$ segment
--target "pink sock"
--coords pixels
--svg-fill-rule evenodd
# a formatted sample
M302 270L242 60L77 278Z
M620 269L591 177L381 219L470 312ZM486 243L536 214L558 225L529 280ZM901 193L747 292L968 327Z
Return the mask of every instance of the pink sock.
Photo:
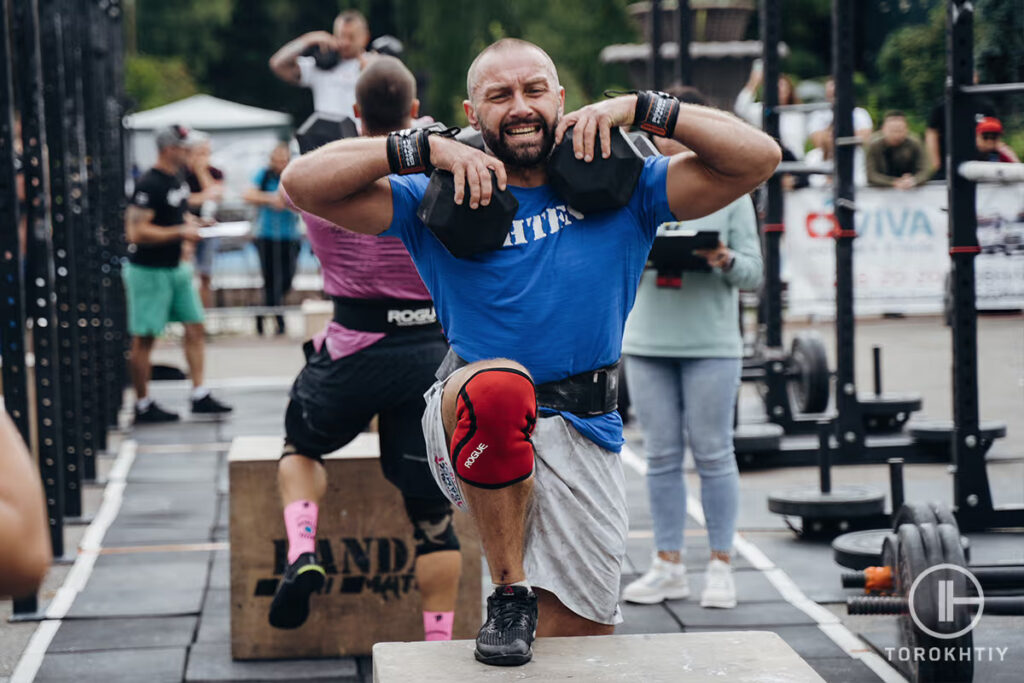
M451 640L452 638L454 615L454 611L444 612L436 612L424 611L423 616L425 635L425 641L432 641Z
M284 518L288 540L288 564L293 563L302 553L315 552L315 543L318 515L318 505L310 501L299 500L288 504L284 509Z

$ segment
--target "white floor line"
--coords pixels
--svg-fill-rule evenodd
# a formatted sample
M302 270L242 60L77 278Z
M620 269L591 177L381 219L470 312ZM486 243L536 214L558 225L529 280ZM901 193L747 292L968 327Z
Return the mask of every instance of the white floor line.
M136 456L136 443L129 439L122 442L118 455L109 473L100 508L82 538L74 564L46 610L45 617L31 637L10 679L10 683L30 683L34 680L48 648L79 592L84 588L92 571L105 534L117 515L121 506L128 472Z
M786 601L806 614L816 622L819 629L852 658L862 662L885 683L906 683L906 679L893 668L864 641L844 626L836 615L807 597L785 571L778 567L753 543L737 533L734 538L734 549L756 569L762 572ZM621 453L623 463L642 476L647 474L647 462L624 444ZM705 519L700 501L692 496L687 495L687 511L701 526L705 526Z

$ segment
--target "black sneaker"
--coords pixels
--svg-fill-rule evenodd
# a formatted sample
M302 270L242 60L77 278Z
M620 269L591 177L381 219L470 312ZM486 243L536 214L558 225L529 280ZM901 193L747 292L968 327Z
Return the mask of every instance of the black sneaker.
M217 400L209 393L201 399L193 399L191 405L191 410L193 414L219 414L228 413L234 411L232 407Z
M536 595L524 586L501 586L487 600L487 620L481 628L476 639L475 658L482 663L499 666L515 666L525 664L532 659L532 643L535 637L538 616Z
M179 414L165 410L153 401L145 410L140 410L136 405L134 420L134 425L147 424L152 424L179 421Z
M291 629L301 626L307 619L309 612L309 599L312 594L323 587L325 580L325 569L318 563L315 553L302 553L297 560L288 567L279 583L271 604L269 614L269 622L274 628Z

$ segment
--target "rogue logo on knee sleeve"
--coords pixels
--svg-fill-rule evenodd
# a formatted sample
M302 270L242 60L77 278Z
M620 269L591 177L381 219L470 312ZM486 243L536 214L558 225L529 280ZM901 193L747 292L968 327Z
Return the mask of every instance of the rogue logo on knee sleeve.
M456 402L456 425L451 444L452 459L458 476L467 483L481 488L502 488L527 478L533 471L534 450L530 438L535 425L537 412L534 386L529 377L520 371L506 368L489 368L476 373L463 385Z

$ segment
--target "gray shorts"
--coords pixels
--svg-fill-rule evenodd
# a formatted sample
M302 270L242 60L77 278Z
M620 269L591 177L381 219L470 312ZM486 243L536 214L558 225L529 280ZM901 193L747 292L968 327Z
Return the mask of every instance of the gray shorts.
M532 439L536 452L533 495L527 515L524 551L524 568L528 582L533 586L550 591L568 608L585 619L604 624L617 624L623 621L618 605L621 572L628 528L628 518L622 464L619 454L604 449L580 434L560 416L539 417ZM445 379L435 383L425 394L426 406L422 423L431 472L445 496L461 511L467 509L460 482L452 466L441 414L441 401Z

